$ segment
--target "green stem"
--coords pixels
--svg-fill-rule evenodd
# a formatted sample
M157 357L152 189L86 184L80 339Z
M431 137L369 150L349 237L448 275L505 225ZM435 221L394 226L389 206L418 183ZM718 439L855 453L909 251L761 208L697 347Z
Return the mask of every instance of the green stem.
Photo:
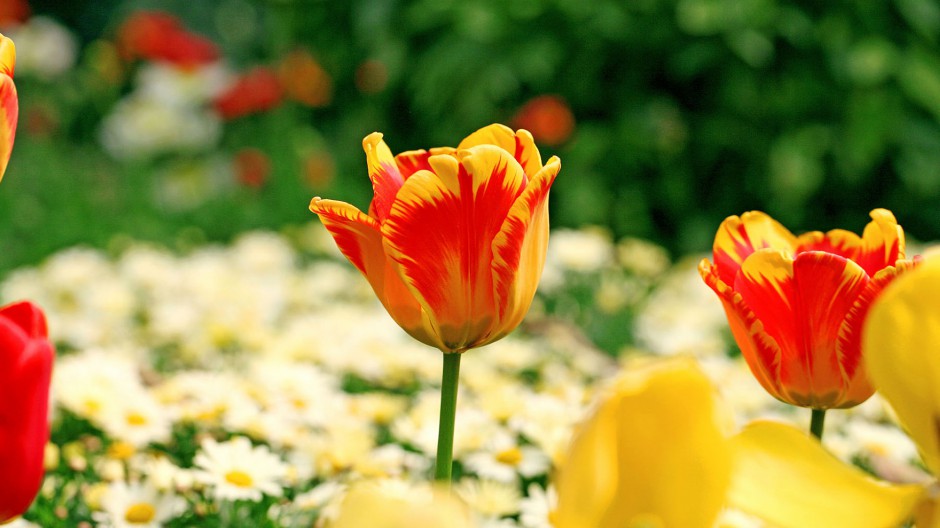
M812 409L812 414L810 428L810 433L821 441L823 433L826 409Z
M461 354L460 352L443 353L443 366L438 440L435 474L435 480L444 482L447 486L451 482L454 432L455 422L457 393Z

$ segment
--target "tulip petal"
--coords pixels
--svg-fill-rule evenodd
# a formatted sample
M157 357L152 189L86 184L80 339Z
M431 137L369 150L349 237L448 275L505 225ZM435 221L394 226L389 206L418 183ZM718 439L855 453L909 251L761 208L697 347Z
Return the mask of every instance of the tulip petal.
M18 100L16 88L11 77L0 73L0 179L1 181L12 153L18 118Z
M14 77L16 58L15 44L12 40L0 34L0 75L5 75L11 78Z
M856 468L843 463L826 451L818 442L791 426L767 421L751 423L732 440L735 463L729 494L730 505L758 517L773 526L781 528L829 528L837 526L856 527L898 527L910 517L913 508L923 493L923 488L915 485L891 485L874 480Z
M310 210L319 215L322 222L333 237L339 249L347 258L367 279L380 301L395 321L407 332L420 341L435 347L439 346L439 341L432 329L427 315L402 281L395 265L384 253L380 226L376 220L364 214L352 205L337 201L314 198L310 205Z
M731 287L720 280L716 266L710 263L706 258L699 263L699 271L706 284L717 294L723 305L732 333L751 372L766 391L778 399L785 401L785 395L781 393L777 382L781 353L780 348L775 339L767 334L762 323L758 320L753 311L744 302L741 295L734 292Z
M454 166L449 155L433 156L428 160L437 173L419 171L406 180L382 228L386 253L398 264L404 281L419 302L429 314L447 351L461 350L484 342L497 322L491 270L492 254L491 244L513 204L525 186L525 176L519 164L504 150L490 146L479 146L459 153L460 163Z
M842 406L847 384L857 364L857 357L846 364L837 349L839 331L852 306L869 282L867 274L855 263L839 256L822 252L807 252L799 254L794 261L777 250L763 249L756 252L744 261L733 288L761 322L766 333L774 338L781 350L778 379L781 392L787 395L787 401L798 405L822 409ZM846 366L853 368L851 373L846 372Z
M761 248L773 248L791 254L795 253L796 237L783 226L766 214L758 211L751 211L739 216L731 216L725 219L720 226L716 235L713 247L713 256L719 277L724 283L732 285L740 267L747 257Z
M730 446L719 425L714 389L707 377L690 360L674 359L627 370L617 381L596 410L578 430L554 480L558 493L558 509L554 512L555 528L618 528L626 526L644 526L639 520L648 520L658 526L691 528L712 526L724 502L731 475Z
M901 423L917 445L926 465L934 475L940 475L940 306L937 301L940 297L940 259L927 259L916 268L900 277L883 292L871 307L863 333L863 350L872 382L894 409Z
M898 260L895 266L886 267L874 275L853 305L839 331L838 346L840 362L849 378L855 378L857 381L849 385L850 389L846 396L847 401L864 401L875 391L868 378L865 365L861 360L863 326L870 309L874 301L888 285L894 281L899 275L914 268L915 262L908 260Z
M898 224L893 214L885 209L874 209L870 214L872 221L865 227L862 237L862 247L858 256L855 260L871 277L880 270L888 266L892 266L899 259L905 258L905 240L903 229Z
M382 138L382 134L377 131L363 138L363 148L366 154L369 174L372 184L374 195L370 208L370 215L381 223L385 221L391 208L396 196L404 181L394 157Z
M395 161L403 179L407 180L411 175L420 170L432 170L429 161L430 157L444 154L455 155L455 149L448 147L441 147L437 148L433 148L428 151L423 149L403 152L395 156Z
M520 130L516 132L502 124L493 124L480 129L467 137L458 146L458 150L466 149L481 145L493 145L505 150L513 156L522 167L527 177L532 177L542 168L541 157L531 133L525 130Z
M797 253L808 251L821 251L835 254L851 260L856 260L861 249L862 245L862 239L856 234L846 230L839 229L835 229L824 233L819 231L815 231L802 234L797 238Z
M500 332L492 338L498 339L518 326L526 314L535 294L545 261L549 234L548 203L549 190L560 169L560 160L553 156L546 164L530 181L526 188L513 205L492 244L494 292L500 321Z
M47 338L45 317L37 307L26 301L4 307L0 312L0 377L0 438L0 468L4 468L4 478L0 480L0 521L5 521L26 511L42 483L44 449L49 437L48 405L50 384L54 352Z

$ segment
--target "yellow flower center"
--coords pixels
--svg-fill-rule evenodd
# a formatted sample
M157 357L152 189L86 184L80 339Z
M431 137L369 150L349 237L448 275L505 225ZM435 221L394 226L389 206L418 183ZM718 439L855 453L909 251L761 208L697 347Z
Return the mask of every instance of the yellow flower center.
M131 524L147 524L153 521L156 514L155 508L150 503L137 503L130 506L125 513L125 521Z
M232 470L225 474L225 479L227 482L239 487L250 487L253 483L252 477L246 473L238 470Z
M126 460L133 456L137 449L130 443L121 441L117 441L110 445L107 452L110 457L120 460Z
M522 460L523 456L521 450L515 446L511 448L497 453L495 457L497 461L503 464L514 466L518 465Z
M143 415L137 412L131 411L126 416L126 421L128 425L135 426L142 426L148 424L148 419Z

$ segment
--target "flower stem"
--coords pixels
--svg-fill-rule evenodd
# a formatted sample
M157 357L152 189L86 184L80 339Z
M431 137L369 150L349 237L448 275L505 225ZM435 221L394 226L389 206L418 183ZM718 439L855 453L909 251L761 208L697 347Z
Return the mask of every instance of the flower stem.
M457 352L443 353L443 366L437 454L435 473L435 480L444 482L447 486L451 482L456 405L461 353Z
M812 414L810 428L810 433L821 441L823 433L826 409L812 409Z

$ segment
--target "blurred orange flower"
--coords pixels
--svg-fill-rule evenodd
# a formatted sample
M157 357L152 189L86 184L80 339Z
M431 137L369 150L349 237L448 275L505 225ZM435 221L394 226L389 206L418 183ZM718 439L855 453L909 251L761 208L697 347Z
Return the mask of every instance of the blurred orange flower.
M221 93L214 101L214 107L224 119L232 119L246 115L262 112L272 109L279 105L283 100L284 93L276 75L269 67L256 67L241 76L226 90Z
M567 141L573 133L575 126L574 116L566 101L562 97L551 95L543 95L529 100L517 113L512 122L515 127L529 130L537 142L552 146L557 146Z
M531 135L526 130L515 132L502 125L490 125L470 135L455 148L408 151L394 157L378 132L363 139L374 196L367 214L344 202L314 198L309 205L333 236L340 250L365 276L382 303L396 322L415 339L446 352L459 352L490 343L504 337L520 323L532 302L544 263L548 239L548 193L561 165L556 156L543 165Z
M300 103L312 107L321 107L329 104L332 97L332 80L330 76L310 53L302 49L297 49L287 54L281 61L277 69L278 77L287 97Z
M891 212L876 208L862 236L843 230L806 233L797 237L766 214L756 211L729 217L720 226L714 242L714 265L705 258L698 267L705 282L721 298L734 337L755 377L770 394L786 403L817 409L852 407L868 399L874 391L861 356L860 343L862 327L871 303L896 276L915 264L905 259L905 235Z
M219 55L217 47L213 42L206 38L188 31L175 16L160 11L138 11L125 20L118 30L117 43L122 55L126 60L143 59L168 62L184 68L192 67L215 61Z

